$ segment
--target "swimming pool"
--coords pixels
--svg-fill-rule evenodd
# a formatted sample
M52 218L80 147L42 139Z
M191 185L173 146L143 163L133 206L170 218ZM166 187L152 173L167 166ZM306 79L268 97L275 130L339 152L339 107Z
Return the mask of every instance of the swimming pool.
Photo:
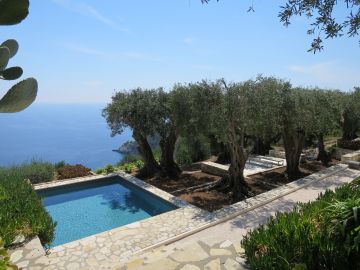
M57 224L55 231L55 239L52 246L56 246L86 237L150 217L176 209L176 206L126 181L120 177L112 177L98 180L45 189L37 191L38 195L43 198L43 202L45 207Z

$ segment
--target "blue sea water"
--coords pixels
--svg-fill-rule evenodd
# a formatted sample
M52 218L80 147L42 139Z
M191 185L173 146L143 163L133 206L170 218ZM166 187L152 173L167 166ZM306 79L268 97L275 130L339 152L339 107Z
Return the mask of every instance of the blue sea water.
M157 197L126 182L119 177L93 182L84 183L38 191L38 194L42 197L45 207L57 224L55 231L55 239L51 246L56 246L76 240L121 226L153 216L176 209L175 206Z
M36 158L51 162L57 162L63 160L71 164L75 164L79 163L94 169L104 166L109 163L116 163L121 160L122 155L111 150L118 148L123 143L131 138L131 131L126 129L123 134L112 137L110 135L110 131L105 120L101 115L101 111L105 105L60 105L38 104L35 103L25 110L21 112L13 114L0 114L0 166L16 164Z

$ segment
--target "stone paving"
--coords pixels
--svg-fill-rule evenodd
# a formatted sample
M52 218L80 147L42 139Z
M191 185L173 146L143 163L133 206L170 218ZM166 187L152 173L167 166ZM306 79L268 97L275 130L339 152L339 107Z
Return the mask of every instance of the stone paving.
M190 242L186 245L180 246L166 246L155 250L151 252L147 252L132 258L123 266L122 270L154 270L158 269L169 270L200 270L204 269L209 270L218 270L222 269L229 270L244 270L249 269L244 258L243 250L240 245L240 242L234 243L228 240L222 240L218 238L209 237L195 242Z
M258 207L269 205L271 202L298 190L318 182L323 179L327 179L348 170L346 165L337 165L328 169L246 200L212 213L202 210L183 201L138 179L121 173L121 177L177 205L178 209L150 218L108 231L56 247L51 249L48 255L37 253L33 257L27 256L30 249L26 246L10 251L17 264L27 269L122 269L124 263L135 254L144 252L161 246L178 240L217 224L240 217L255 213ZM210 252L211 249L221 249L220 246L209 245L203 242L199 244L208 255L206 264L216 260L216 252ZM171 263L167 257L165 261L177 267L185 267L185 263L178 261ZM233 261L229 261L228 265L234 261L238 262L238 255L233 252L229 256ZM73 182L86 181L82 179L74 179L67 182ZM99 177L89 177L87 181L99 179ZM223 232L216 232L221 235L228 233L225 229ZM47 188L57 183L46 184ZM220 255L220 263L224 262ZM233 250L231 245L227 249ZM185 269L192 269L187 265ZM66 185L65 181L59 184ZM36 185L36 189L42 188ZM166 268L153 268L157 269L168 269Z
M178 270L219 270L223 269L228 270L239 270L248 269L240 242L244 235L250 230L264 223L277 212L291 211L297 202L307 202L316 199L319 193L323 192L327 189L333 189L351 181L360 175L360 171L345 169L336 172L320 181L314 181L308 185L294 192L232 219L226 222L201 231L167 246L148 252L133 257L124 265L123 270L144 270L155 269Z
M249 176L260 173L271 171L277 169L286 167L286 160L279 158L272 158L278 162L278 164L265 160L261 160L261 156L258 156L258 158L255 156L253 160L248 160L245 165L244 172L244 176ZM202 161L201 164L201 170L204 172L215 175L224 176L228 175L230 165L226 165L217 163L210 161Z

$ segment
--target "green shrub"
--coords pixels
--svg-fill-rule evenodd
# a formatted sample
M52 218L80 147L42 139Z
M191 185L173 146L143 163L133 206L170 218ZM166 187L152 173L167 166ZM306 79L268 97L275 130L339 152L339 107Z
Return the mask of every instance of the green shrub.
M33 160L29 162L25 162L20 165L17 165L9 167L1 167L0 169L0 173L16 173L17 175L21 175L24 179L28 179L33 184L52 181L54 179L55 173L55 168L51 163L42 161Z
M120 170L125 171L127 173L131 173L133 169L137 168L136 164L134 163L127 163L123 165L118 167L119 169Z
M54 164L55 169L58 170L58 169L63 167L67 165L65 161L63 160L61 161L60 161Z
M97 174L101 174L105 173L105 169L103 168L100 168L96 169L95 173Z
M140 155L136 155L130 154L129 155L125 155L120 162L117 163L117 166L121 166L127 164L127 163L131 163L135 162L139 160L141 160L141 156Z
M140 169L144 167L144 162L141 160L136 160L134 163L137 168Z
M91 175L91 169L87 168L84 166L80 164L75 164L77 165L66 165L62 167L57 170L59 179L67 179L71 178L82 177L86 176Z
M109 165L106 165L104 169L106 173L113 173L115 170L114 166L111 164L107 164Z
M360 177L351 183L339 188L334 192L328 191L320 195L317 201L310 203L298 204L292 212L288 213L277 213L265 226L261 226L247 234L242 241L248 261L253 269L259 269L360 269L360 258L359 254L360 242Z
M138 155L125 155L122 160L117 164L117 168L120 170L124 171L127 173L131 173L133 169L137 169L136 168L140 169L144 167L144 163L140 156ZM161 153L159 148L155 148L157 149L153 150L155 160L156 159L159 163Z
M6 170L3 168L0 172L0 188L2 195L0 202L0 237L3 239L5 247L11 244L17 235L23 235L26 237L30 237L38 235L43 244L49 244L53 241L54 235L54 229L56 225L48 213L44 208L41 200L37 195L28 181L24 180L23 172L12 169Z

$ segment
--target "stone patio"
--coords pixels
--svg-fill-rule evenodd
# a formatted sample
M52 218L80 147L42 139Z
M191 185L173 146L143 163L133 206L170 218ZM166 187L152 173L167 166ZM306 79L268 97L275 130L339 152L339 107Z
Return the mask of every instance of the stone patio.
M216 225L166 246L133 257L124 265L123 270L144 270L155 269L178 270L240 270L249 269L246 263L240 242L245 234L261 224L265 224L269 218L279 211L284 212L291 211L297 202L306 202L315 200L320 192L324 192L327 189L333 189L351 181L360 175L360 171L347 169L338 171L327 177L320 179L322 181L313 181L300 189L255 209L242 214L223 223Z
M235 204L212 213L202 210L183 201L136 178L123 173L111 175L117 175L128 181L141 187L177 205L178 209L150 218L85 238L50 249L46 257L43 252L34 252L34 256L28 255L32 248L40 250L41 246L39 241L35 241L39 246L26 246L10 251L12 258L16 264L24 267L24 269L123 269L125 263L129 261L132 257L174 242L177 243L183 241L181 239L205 230L210 227L237 218L256 212L255 210L292 193L338 174L349 169L345 165L341 164L304 178ZM227 265L235 265L234 261L240 263L238 254L234 252L235 247L216 246L219 242L211 244L203 242L199 244L207 255L205 264L215 265L220 258L220 264L226 264L219 254L219 249L226 248L224 252L231 255ZM200 264L191 264L186 267L186 263L172 258L164 258L163 263L168 263L176 268L181 267L185 269L197 269ZM99 176L58 182L59 185L84 181L98 180ZM57 182L44 185L37 185L35 189L57 185ZM145 261L141 261L141 265L152 260L151 256ZM169 269L167 268L144 268L148 269ZM223 243L228 239L222 239ZM167 253L159 252L163 255ZM223 231L220 235L227 232Z

